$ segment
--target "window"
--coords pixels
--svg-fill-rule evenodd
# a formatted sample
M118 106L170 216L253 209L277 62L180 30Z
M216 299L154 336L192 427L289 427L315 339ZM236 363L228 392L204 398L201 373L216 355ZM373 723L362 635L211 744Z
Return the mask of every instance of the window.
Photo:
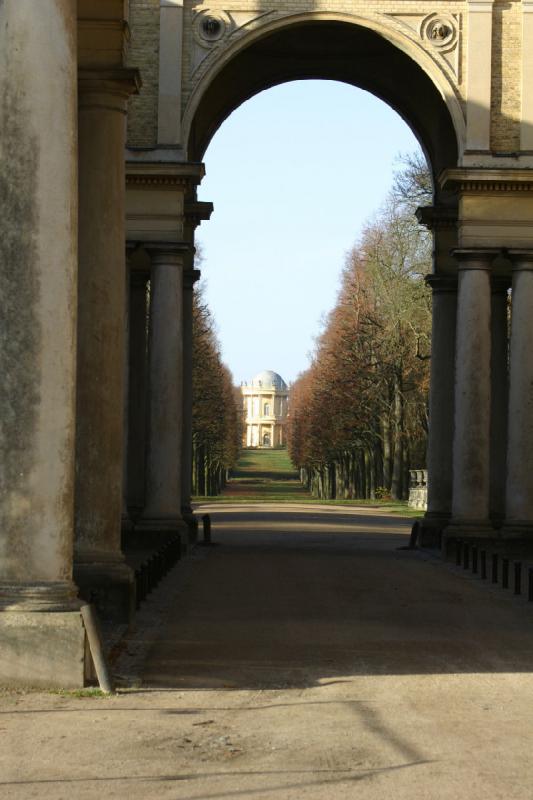
M270 414L270 405L269 403L265 403L264 408L264 416L269 416Z

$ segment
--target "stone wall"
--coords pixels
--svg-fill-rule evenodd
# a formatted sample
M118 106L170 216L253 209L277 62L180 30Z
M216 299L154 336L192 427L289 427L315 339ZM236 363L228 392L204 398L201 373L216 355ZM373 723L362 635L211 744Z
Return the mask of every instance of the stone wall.
M465 112L468 71L468 45L469 27L476 16L472 11L480 11L480 4L427 2L422 4L408 0L283 0L275 6L253 0L243 0L234 9L222 0L201 4L191 0L185 0L179 8L183 15L181 111L183 115L196 88L216 61L240 40L281 18L304 14L335 15L340 19L366 19L372 29L402 36L416 48L421 48L440 70L445 82ZM494 153L507 156L520 150L520 120L522 101L522 73L523 3L518 0L495 0L492 15L492 73L490 81L490 102L488 88L485 94L490 105L490 147ZM128 144L135 149L156 147L157 138L160 0L130 0L130 17L131 40L128 63L140 69L144 85L139 96L131 99L128 129ZM426 31L433 15L449 20L454 30L452 40L439 46ZM207 12L221 21L221 32L210 39L202 35L200 21ZM483 59L473 46L470 69L483 70Z
M142 89L139 95L131 98L129 102L128 131L128 143L130 147L155 147L157 140L159 51L159 12L160 0L130 0L129 22L131 31L131 39L128 56L128 65L139 69L142 77Z
M496 0L494 5L492 47L493 69L491 91L491 147L494 151L506 153L519 151L520 147L521 83L521 46L522 4L517 0Z
M415 40L420 39L420 26L424 18L442 8L440 3L427 3L422 6L410 0L307 0L284 1L274 7L249 0L244 0L234 9L222 0L218 0L202 5L190 0L185 0L183 8L183 58L182 113L184 113L192 93L213 63L228 47L255 30L278 19L304 13L324 13L338 15L340 19L352 16L366 17L374 28L388 28ZM128 133L128 144L133 147L155 147L157 139L157 108L159 53L159 0L130 0L130 18L131 40L128 63L141 69L143 84L140 96L131 100ZM437 60L455 90L460 101L464 101L465 52L459 41L451 52L439 53L426 41L424 45L432 58ZM208 12L223 20L224 36L210 42L199 36L198 22L202 14ZM454 2L446 5L446 12L459 32L463 27L464 3Z

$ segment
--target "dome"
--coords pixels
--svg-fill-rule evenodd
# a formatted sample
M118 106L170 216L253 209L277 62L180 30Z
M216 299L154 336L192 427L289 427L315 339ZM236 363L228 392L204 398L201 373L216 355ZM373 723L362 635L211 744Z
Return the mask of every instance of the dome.
M264 370L255 376L252 381L252 387L273 388L277 390L287 390L287 386L285 382L278 373L270 370Z

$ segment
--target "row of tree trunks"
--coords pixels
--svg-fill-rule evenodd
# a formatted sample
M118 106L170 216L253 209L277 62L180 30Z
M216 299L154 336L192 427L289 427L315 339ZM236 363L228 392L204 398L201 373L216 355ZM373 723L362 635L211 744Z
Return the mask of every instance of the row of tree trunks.
M397 440L392 445L388 439L374 442L368 446L353 451L342 453L339 457L324 464L308 465L300 469L300 478L303 485L318 499L379 499L389 497L396 500L407 499L409 488L409 447L400 435L400 447Z

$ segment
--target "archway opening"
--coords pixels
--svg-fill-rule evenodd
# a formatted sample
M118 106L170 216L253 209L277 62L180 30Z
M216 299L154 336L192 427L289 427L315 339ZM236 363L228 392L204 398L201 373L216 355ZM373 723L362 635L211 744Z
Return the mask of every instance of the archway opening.
M248 44L242 46L238 42L221 56L219 62L213 57L197 89L189 101L187 121L189 156L193 159L203 158L212 138L224 120L245 101L265 90L291 81L319 79L345 84L367 91L381 100L396 112L413 132L429 165L430 182L434 188L434 202L453 208L454 200L440 192L436 178L444 168L456 166L460 139L460 124L454 98L449 96L432 74L429 56L406 37L399 37L391 30L387 34L356 24L334 19L315 18L286 21L274 24L267 30L248 37ZM337 148L334 139L317 146L318 158ZM258 446L264 445L264 434L260 428L258 434ZM327 191L328 197L334 196L333 181ZM256 154L261 159L261 147Z
M363 26L332 20L315 19L299 22L286 22L225 57L221 65L216 64L206 75L189 104L190 119L187 147L190 160L201 160L214 133L234 109L260 91L287 81L302 79L327 79L344 82L369 91L391 106L411 127L427 157L435 177L443 168L457 165L460 116L456 98L452 96L445 99L443 89L438 88L428 73L405 50L408 41L393 43L375 31Z

